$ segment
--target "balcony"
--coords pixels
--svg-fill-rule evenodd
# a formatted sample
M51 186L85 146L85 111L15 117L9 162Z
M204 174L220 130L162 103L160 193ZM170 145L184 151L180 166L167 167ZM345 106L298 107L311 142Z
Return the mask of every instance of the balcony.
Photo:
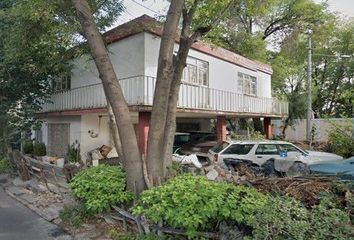
M274 116L284 116L288 114L288 103L273 98L255 97L228 91L219 90L206 87L186 84L182 84L180 90L179 97L178 108L205 111L228 112L244 114L254 114ZM51 102L44 104L42 112L48 112L72 110L77 110L101 108L106 107L106 100L103 89L102 83L82 87L74 88L56 93L51 96ZM156 78L145 76L138 76L119 80L121 86L127 102L131 106L151 106L153 102L153 97L155 86Z

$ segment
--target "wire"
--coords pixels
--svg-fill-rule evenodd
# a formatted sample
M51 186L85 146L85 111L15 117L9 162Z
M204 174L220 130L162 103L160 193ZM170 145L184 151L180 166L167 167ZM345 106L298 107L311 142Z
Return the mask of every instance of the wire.
M152 8L147 7L144 5L134 0L131 0L131 1L140 6L146 9L151 11L152 12L156 13L157 14L162 14L156 11L151 9Z

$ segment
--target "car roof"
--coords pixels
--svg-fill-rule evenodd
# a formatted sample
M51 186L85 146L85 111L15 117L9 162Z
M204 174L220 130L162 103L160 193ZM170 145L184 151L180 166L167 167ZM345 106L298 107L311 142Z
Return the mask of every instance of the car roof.
M285 141L271 140L267 140L264 139L260 140L232 140L224 141L230 144L292 144L290 143Z

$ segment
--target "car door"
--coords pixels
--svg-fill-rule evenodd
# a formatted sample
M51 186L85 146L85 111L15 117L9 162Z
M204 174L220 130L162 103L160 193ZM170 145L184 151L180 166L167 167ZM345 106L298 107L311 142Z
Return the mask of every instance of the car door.
M253 161L255 159L250 159L253 157L249 155L249 154L251 150L254 146L256 144L232 144L224 150L220 155L220 160L223 161L223 159L230 158L240 159L249 160Z
M260 165L270 159L279 157L279 152L277 147L276 144L272 144L266 143L268 144L259 144L255 152L255 162Z

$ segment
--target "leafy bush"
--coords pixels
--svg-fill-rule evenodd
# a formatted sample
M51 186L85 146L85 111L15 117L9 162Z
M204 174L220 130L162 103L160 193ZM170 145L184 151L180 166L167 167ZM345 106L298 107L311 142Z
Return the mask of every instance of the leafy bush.
M332 124L332 128L328 131L329 137L330 150L335 153L344 157L347 157L354 156L354 125L351 120L347 120L344 124L340 124L330 123Z
M270 197L267 202L267 203L261 211L257 212L257 214L247 222L248 226L252 227L252 238L248 238L253 240L262 239L304 239L306 233L310 226L308 225L307 218L307 209L301 206L300 202L290 198L276 197Z
M33 155L38 156L45 156L46 154L46 147L44 143L40 142L35 142L33 145Z
M72 163L75 163L80 161L81 160L80 151L80 145L78 141L76 140L71 144L73 145L68 145L68 151L66 155L66 160Z
M79 172L72 180L70 184L72 191L74 196L81 200L89 212L96 213L104 211L110 209L111 205L124 203L132 199L132 194L125 191L125 175L121 167L117 166L99 165L99 166L86 169Z
M232 220L241 223L249 222L248 218L251 218L266 202L267 197L253 189L220 182L212 182L201 176L195 177L187 175L182 175L171 180L159 187L150 189L141 194L138 205L133 208L133 214L142 214L153 222L158 223L162 218L169 226L187 230L188 236L193 237L196 231L207 228L211 229L216 227L216 222L224 220Z
M83 222L92 217L91 213L87 211L86 207L82 204L77 204L79 205L64 206L64 208L59 212L59 216L63 223L70 225L68 226L72 226L75 228L79 228L83 223Z
M10 163L7 159L3 158L0 158L0 174L7 173L12 173L13 171L13 169Z
M129 234L129 235L122 233L121 233L114 229L113 229L111 230L110 230L109 234L111 238L111 239L116 240L158 240L177 239L175 238L176 237L172 238L161 236L156 235L151 233L146 235L133 235Z
M311 209L307 209L298 201L288 197L282 197L276 196L269 198L267 203L262 210L258 212L253 218L249 218L247 225L253 228L252 235L249 239L259 240L268 239L337 239L350 239L353 233L353 226L350 225L350 220L347 213L336 206L327 199L322 200L320 204Z
M30 140L25 140L22 144L22 148L24 153L27 154L33 154L33 142Z

